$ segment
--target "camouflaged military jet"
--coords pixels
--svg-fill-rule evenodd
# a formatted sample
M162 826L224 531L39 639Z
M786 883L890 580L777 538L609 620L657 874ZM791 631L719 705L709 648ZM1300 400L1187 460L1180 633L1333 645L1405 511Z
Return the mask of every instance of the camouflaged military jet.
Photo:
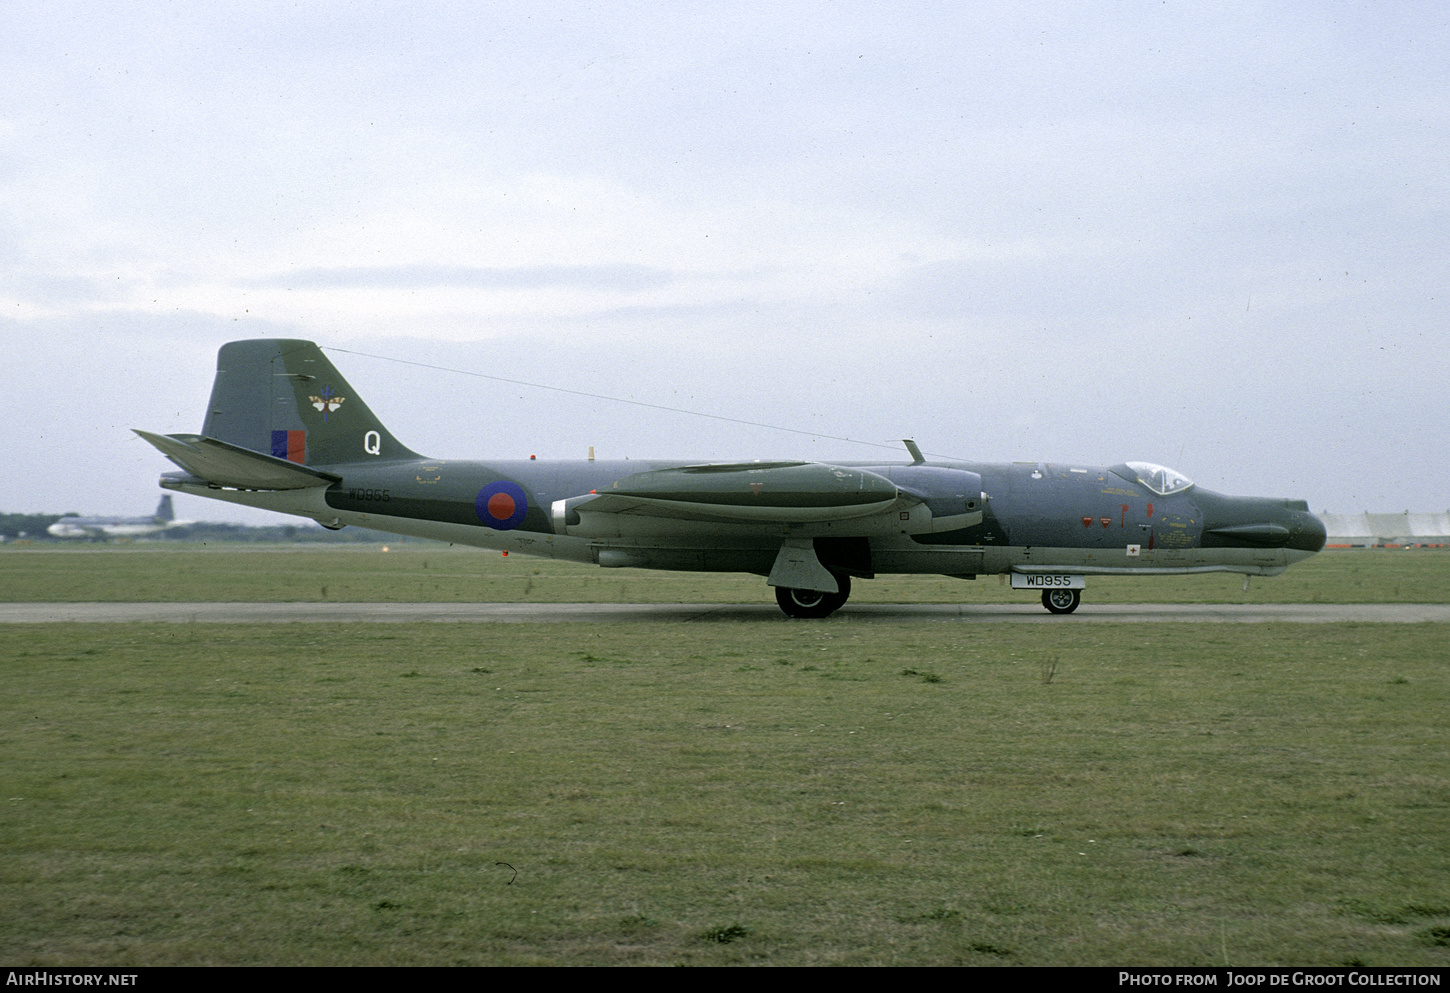
M1088 575L1223 572L1273 576L1322 549L1326 530L1302 500L1223 496L1200 488L1184 475L1158 465L1135 461L1108 467L1032 462L1001 464L927 461L913 441L904 441L910 462L829 463L788 461L699 464L653 461L456 461L424 458L395 439L314 343L268 338L223 345L201 435L138 433L184 470L162 475L163 488L304 517L333 529L351 525L411 536L619 568L756 573L774 587L780 609L793 618L825 617L846 603L853 579L870 579L881 573L931 573L966 579L995 574L1009 576L1013 588L1039 592L1045 609L1060 614L1076 610Z

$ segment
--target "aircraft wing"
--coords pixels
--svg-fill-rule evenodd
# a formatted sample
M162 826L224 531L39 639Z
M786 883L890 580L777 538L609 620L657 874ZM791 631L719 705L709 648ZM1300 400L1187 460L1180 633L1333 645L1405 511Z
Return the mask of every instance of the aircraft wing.
M252 490L287 490L326 486L338 481L341 477L286 460L253 451L215 439L196 435L164 435L133 429L140 436L159 450L175 463L194 476L220 486Z
M819 463L793 462L754 462L689 466L637 473L617 481L588 506L591 512L637 514L677 518L761 522L813 522L848 519L878 513L891 507L899 497L896 485L874 472Z
M739 525L821 525L888 515L894 522L921 517L923 522L931 520L921 498L879 474L862 468L803 462L754 462L689 466L636 473L616 481L609 489L556 502L553 507L555 529L560 533L613 536L626 531L649 530L649 521Z

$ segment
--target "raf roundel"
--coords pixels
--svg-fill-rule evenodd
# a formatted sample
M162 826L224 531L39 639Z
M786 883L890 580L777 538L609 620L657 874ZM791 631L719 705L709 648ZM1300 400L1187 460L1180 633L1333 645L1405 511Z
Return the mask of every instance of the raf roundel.
M484 525L497 530L512 530L522 523L527 510L527 500L524 490L516 484L508 481L498 481L488 485L479 491L475 504L477 515Z

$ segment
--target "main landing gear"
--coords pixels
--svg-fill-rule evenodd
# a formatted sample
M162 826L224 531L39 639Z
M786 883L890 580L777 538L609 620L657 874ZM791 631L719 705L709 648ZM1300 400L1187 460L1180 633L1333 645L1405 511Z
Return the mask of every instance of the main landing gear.
M1056 614L1069 614L1076 610L1080 603L1081 591L1077 589L1057 588L1043 591L1041 597L1043 606L1050 612Z
M831 614L845 603L850 594L851 585L849 575L839 574L835 576L840 590L834 594L821 591L783 587L779 586L775 587L777 601L780 608L786 615L795 618L823 618Z

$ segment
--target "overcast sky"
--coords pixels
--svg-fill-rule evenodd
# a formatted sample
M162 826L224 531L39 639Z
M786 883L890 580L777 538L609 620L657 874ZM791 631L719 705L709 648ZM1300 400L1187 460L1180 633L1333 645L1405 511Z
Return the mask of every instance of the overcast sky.
M9 439L0 511L142 515L156 505L156 476L175 467L129 431L198 432L220 344L239 337L315 339L405 444L439 458L612 457L895 459L878 448L599 401L365 357L360 352L878 443L914 436L928 453L984 461L1163 462L1220 492L1307 498L1316 511L1450 509L1450 15L1443 3L964 3L70 4L8 0L0 11L0 410ZM179 517L260 522L277 517L183 495Z

